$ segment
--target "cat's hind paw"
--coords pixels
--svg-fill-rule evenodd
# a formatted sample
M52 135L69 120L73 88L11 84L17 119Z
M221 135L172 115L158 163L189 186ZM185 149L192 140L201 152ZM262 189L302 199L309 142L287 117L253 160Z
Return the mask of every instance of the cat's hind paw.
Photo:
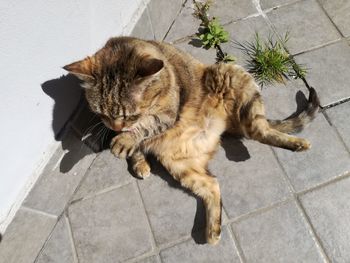
M304 151L305 151L311 148L311 143L308 141L304 139L299 139L298 141L294 143L293 151L299 152Z
M207 243L211 245L216 245L220 241L221 235L221 228L220 226L216 229L212 229L208 231L206 239L207 239Z

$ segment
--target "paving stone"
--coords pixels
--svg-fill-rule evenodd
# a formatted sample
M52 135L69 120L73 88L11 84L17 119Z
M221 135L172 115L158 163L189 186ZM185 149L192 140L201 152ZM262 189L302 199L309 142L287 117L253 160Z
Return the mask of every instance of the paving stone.
M158 164L154 162L152 164L152 174L150 178L138 181L138 182L145 207L155 238L157 244L164 244L191 234L191 232L197 232L205 226L205 214L203 210L203 205L201 200L194 197L187 192L167 173L165 169Z
M151 235L141 202L137 188L133 183L114 190L73 204L69 207L69 216L72 228L72 232L78 255L79 262L118 262L144 254L152 249L151 240Z
M257 13L257 10L251 0L246 1L236 0L216 0L212 5L209 10L209 14L212 16L217 17L222 24L237 20L248 16Z
M193 1L188 0L178 16L165 39L165 41L172 41L180 39L184 37L196 34L200 25L201 21L193 16L194 8L194 6Z
M258 142L246 140L242 142L233 138L225 137L222 142L223 146L210 163L209 167L213 174L217 176L220 184L223 204L225 210L230 218L234 218L260 208L265 207L282 200L287 197L290 193L288 186L283 177L283 172L273 154L271 148Z
M216 62L216 53L215 49L209 49L207 50L201 47L200 48L199 42L200 41L193 41L195 45L199 45L199 46L194 46L190 44L191 40L188 40L188 41L180 43L175 44L176 47L192 55L193 57L206 64L212 64Z
M285 83L286 84L279 83L275 83L267 86L263 88L261 92L264 102L266 113L267 118L281 120L286 118L296 113L298 113L304 109L307 104L309 93L307 89L301 80L292 80Z
M322 9L315 0L304 0L293 4L282 7L267 13L267 15L276 28L280 35L284 35L288 30L290 33L290 38L287 45L291 53L294 54L313 48L340 38L340 36L336 29L332 24Z
M222 45L223 50L231 55L233 55L236 59L235 63L240 64L238 65L246 66L246 60L248 57L240 50L235 42L243 43L250 42L255 40L255 33L258 33L262 39L266 39L272 32L271 28L268 25L265 20L261 15L256 17L251 17L247 19L237 21L224 26L225 29L229 32L231 41L223 44Z
M322 107L327 105L345 98L350 97L350 90L348 86L350 82L350 70L348 63L350 60L350 47L345 40L337 43L306 53L300 55L295 58L298 63L305 64L309 71L306 77L308 82L312 86L318 91Z
M148 8L153 29L156 40L163 40L170 27L176 18L180 11L184 2L183 0L163 1L165 0L153 0L149 2Z
M349 138L350 130L350 125L349 121L347 121L350 115L350 101L331 108L326 112L330 119L331 123L335 126L348 148L349 150L350 148L350 136Z
M323 115L319 114L313 122L303 131L299 134L297 136L308 139L312 143L312 147L309 151L295 153L290 151L278 148L274 148L277 155L288 176L296 191L301 191L330 180L350 170L350 156L339 139L336 133L327 122Z
M35 262L38 263L74 263L73 245L71 241L69 230L66 217L62 216L59 220L54 229L51 236Z
M146 7L142 14L140 18L137 22L131 34L131 36L149 40L153 40L155 39L154 34L152 28L151 22L149 16L147 7Z
M306 211L317 234L320 238L323 246L332 262L349 262L350 254L350 209L349 205L350 195L349 188L350 190L350 178L345 179L331 184L323 188L307 193L301 197L302 204Z
M207 262L240 262L235 248L231 239L228 232L227 227L223 227L222 232L221 239L218 245L214 246L206 244L204 245L200 245L196 244L193 240L189 240L185 242L181 243L177 245L161 251L160 255L163 263L180 262L198 263Z
M231 224L237 236L238 241L240 244L247 262L323 262L322 257L301 216L294 202L288 202L270 210L257 215L254 215L238 223Z
M137 261L137 263L161 263L160 258L159 260L159 256L152 256L150 257L149 257L145 259L139 260L141 261Z
M333 21L344 36L350 36L350 30L349 26L350 22L350 2L346 0L334 0L330 1L324 0L320 0L321 5L322 5L332 20Z
M298 1L299 0L260 0L260 5L262 9L274 8L278 7Z
M70 132L62 141L61 145L36 183L26 198L23 204L25 206L42 211L55 215L60 215L92 162L96 155Z
M121 186L131 182L131 181L135 180L132 175L128 171L128 167L127 162L123 159L119 159L115 157L108 149L99 154L92 164L86 175L73 198L75 200L79 199L88 195L95 194L107 188Z
M53 228L57 220L58 219L52 216L47 216L24 208L20 208L4 234L3 238L0 244L0 261L5 263L22 263L33 262Z

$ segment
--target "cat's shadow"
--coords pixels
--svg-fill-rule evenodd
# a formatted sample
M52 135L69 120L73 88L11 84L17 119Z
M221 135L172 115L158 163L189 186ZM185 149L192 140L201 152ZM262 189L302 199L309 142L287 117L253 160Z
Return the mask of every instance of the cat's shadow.
M84 143L95 152L99 152L108 147L107 138L104 144L96 143L102 124L98 118L88 108L85 96L83 96L82 88L80 87L81 81L73 75L69 74L64 76L44 82L41 86L43 92L54 100L54 106L52 112L52 120L51 127L56 141L60 141L62 149L65 153L59 165L60 172L65 173L69 172L74 166L90 152L83 149L82 143ZM78 140L82 140L87 130L92 127L94 128L91 131L92 134L86 141L79 144L72 142L71 136L66 136L66 131L69 130ZM68 128L67 125L73 126Z

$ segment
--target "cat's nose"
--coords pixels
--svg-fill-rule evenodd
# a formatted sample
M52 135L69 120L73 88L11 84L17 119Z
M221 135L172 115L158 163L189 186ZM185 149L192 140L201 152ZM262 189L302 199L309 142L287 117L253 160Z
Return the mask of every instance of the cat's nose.
M111 126L111 128L115 131L119 132L120 131L124 128L124 124L121 122L113 122Z

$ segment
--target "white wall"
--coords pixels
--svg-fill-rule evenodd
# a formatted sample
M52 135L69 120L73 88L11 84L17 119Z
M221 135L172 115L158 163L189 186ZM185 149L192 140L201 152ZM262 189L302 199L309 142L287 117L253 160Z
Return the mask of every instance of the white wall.
M57 145L52 129L52 114L54 102L48 95L43 92L41 85L49 80L58 78L65 74L61 67L75 60L80 59L100 48L109 37L124 34L129 34L134 24L143 11L145 5L142 0L70 0L66 1L52 0L0 0L0 123L1 127L0 138L0 230L5 228L7 223L40 171L41 167L45 164ZM79 92L75 91L67 97L67 106L61 117L61 121L58 125L62 125L75 106L79 97Z

